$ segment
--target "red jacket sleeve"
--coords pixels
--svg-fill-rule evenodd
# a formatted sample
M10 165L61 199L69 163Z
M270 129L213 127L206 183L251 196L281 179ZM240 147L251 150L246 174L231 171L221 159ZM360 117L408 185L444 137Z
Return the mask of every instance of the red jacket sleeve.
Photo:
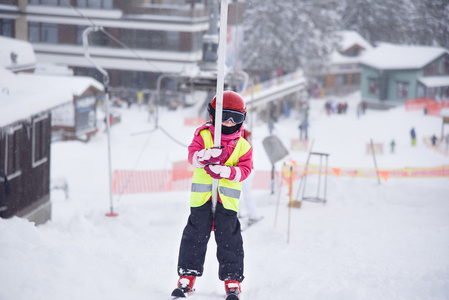
M194 135L194 137L191 143L188 147L188 161L191 165L193 160L193 154L194 156L195 152L199 151L205 148L203 140L201 135Z

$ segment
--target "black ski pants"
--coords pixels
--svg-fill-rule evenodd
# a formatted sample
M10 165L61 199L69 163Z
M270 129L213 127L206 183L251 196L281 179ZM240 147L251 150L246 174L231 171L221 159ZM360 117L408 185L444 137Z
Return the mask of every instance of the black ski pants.
M181 243L178 261L178 272L179 276L201 276L203 272L207 246L211 233L212 225L214 221L214 233L217 246L217 257L219 264L219 279L223 281L228 280L243 281L244 260L244 255L240 224L237 216L237 212L223 208L223 204L218 201L214 220L211 208L211 201L209 201L201 207L191 207L191 212L184 230Z

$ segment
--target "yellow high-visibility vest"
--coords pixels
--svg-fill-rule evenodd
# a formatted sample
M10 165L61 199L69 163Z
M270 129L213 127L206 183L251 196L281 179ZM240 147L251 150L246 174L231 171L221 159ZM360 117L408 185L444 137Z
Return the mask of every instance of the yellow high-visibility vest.
M204 205L212 196L212 177L208 175L203 168L196 168L193 175L190 199L190 207L198 207ZM239 202L239 197L240 197L242 182L235 182L224 178L218 180L218 192L223 205L227 209L238 212ZM251 147L249 143L242 137L240 137L234 150L229 158L225 163L225 165L232 166L236 166L237 163L240 157L247 153ZM212 135L208 128L200 131L206 149L214 147Z

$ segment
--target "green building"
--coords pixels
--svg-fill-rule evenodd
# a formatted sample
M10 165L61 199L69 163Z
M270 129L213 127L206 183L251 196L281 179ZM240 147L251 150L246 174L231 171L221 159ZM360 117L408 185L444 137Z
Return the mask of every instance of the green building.
M365 53L360 61L361 67L361 93L362 101L366 103L370 106L380 106L387 107L402 104L408 99L429 98L440 100L449 100L449 50L437 47L392 45L385 43Z

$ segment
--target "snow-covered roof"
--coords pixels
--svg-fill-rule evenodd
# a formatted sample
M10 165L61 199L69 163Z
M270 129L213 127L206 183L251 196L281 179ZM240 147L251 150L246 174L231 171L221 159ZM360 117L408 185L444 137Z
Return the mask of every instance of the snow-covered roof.
M372 49L372 45L357 32L355 31L339 31L337 34L341 36L341 40L339 43L339 50L341 51L345 51L354 46L354 45L358 45L366 50Z
M418 69L422 68L445 53L449 53L446 49L438 47L420 46L410 46L398 45L383 43L377 47L365 53L360 62L365 65L379 69Z
M147 61L142 61L141 59L116 57L112 58L106 57L97 57L99 56L93 58L97 64L106 69L129 70L149 72L178 73L183 71L183 69L188 69L196 66L196 61L187 61L183 62L177 61L160 61L148 59ZM92 67L92 63L87 60L84 56L76 55L67 55L48 53L37 53L37 57L40 62L55 64L62 61L69 61L70 66L85 67Z
M31 73L23 73L15 74L7 70L0 67L0 96L0 126L4 126L12 123L16 121L28 118L33 115L72 101L74 96L80 96L91 86L101 91L104 89L102 84L92 78L88 77L74 76L76 77L64 76L36 75Z
M418 79L419 81L427 87L440 87L449 86L449 76L432 76L428 77L422 77Z
M360 61L361 57L364 53L372 48L371 44L362 37L361 35L354 31L340 31L336 34L341 37L338 48L333 51L331 55L331 64L355 64ZM343 52L349 49L356 45L357 45L365 49L360 55L356 56L348 56L342 55L339 51Z
M73 70L67 66L65 65L60 65L45 63L37 63L34 72L34 74L58 75L63 75L68 76L68 75L72 76L73 74Z
M32 45L28 42L8 37L0 36L0 67L3 67L12 71L18 71L30 69L33 69L36 63L36 59Z
M345 56L341 54L337 51L334 51L331 55L331 60L332 64L349 64L358 63L360 60L362 54L359 56Z

